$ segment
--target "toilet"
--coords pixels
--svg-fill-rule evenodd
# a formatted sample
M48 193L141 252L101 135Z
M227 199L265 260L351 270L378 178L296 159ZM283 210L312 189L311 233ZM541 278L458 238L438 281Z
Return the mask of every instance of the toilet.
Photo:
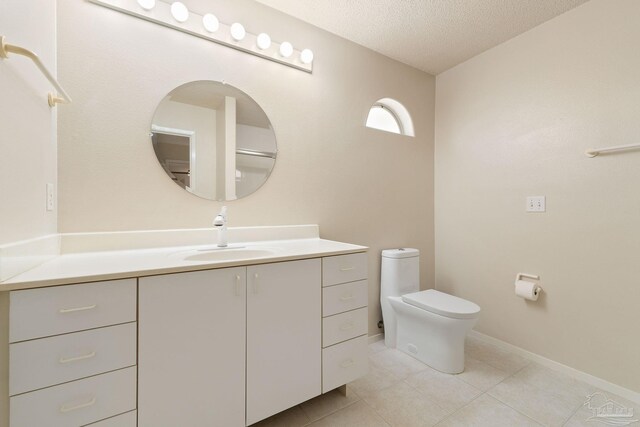
M451 374L461 373L464 369L464 346L467 333L477 322L481 308L475 303L432 289L419 292L419 250L410 248L382 250L381 275L381 302L385 332L385 345L390 348L396 348L406 353L439 371Z

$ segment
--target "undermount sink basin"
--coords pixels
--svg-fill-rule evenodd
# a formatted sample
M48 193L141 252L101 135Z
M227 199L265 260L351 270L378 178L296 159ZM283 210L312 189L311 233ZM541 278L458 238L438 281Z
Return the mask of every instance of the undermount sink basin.
M237 260L247 260L271 256L276 254L276 250L269 248L248 248L220 248L200 250L194 250L173 254L173 256L181 258L185 261L204 262L226 261Z

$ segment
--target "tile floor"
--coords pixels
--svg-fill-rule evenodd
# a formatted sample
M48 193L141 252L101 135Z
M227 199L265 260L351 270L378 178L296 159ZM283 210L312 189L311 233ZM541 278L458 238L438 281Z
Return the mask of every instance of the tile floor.
M592 411L584 404L588 395L599 390L591 386L474 338L468 338L466 348L466 370L460 375L443 374L396 350L387 349L381 340L369 346L370 371L366 376L349 384L346 398L336 390L308 401L256 424L251 427L382 427L477 426L504 427L537 426L597 427L607 425L598 420L588 420ZM608 397L640 414L640 406L606 392Z

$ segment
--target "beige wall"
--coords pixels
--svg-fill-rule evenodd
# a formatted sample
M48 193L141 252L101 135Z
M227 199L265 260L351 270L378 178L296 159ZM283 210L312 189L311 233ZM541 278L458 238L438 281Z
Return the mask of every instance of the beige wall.
M56 109L49 108L46 94L52 90L51 86L29 59L10 53L8 59L0 59L0 245L55 233L57 223L56 210L46 212L46 183L56 183L56 136L55 119ZM55 73L56 58L55 43L55 0L38 1L2 0L0 4L0 35L5 35L7 43L22 46L37 53L46 66Z
M577 8L437 76L436 117L436 288L476 301L483 309L477 329L484 333L636 391L640 391L640 261L640 151L589 159L583 154L587 148L640 142L640 3L636 0L593 0ZM521 272L541 275L544 292L538 303L527 303L513 295L515 274ZM546 214L525 214L525 197L547 195Z
M433 130L435 78L251 1L184 1L191 9L204 14L203 4L212 5L222 22L242 21L250 32L268 31L275 41L290 40L295 46L312 48L315 54L314 73L309 74L81 1L59 1L59 73L75 103L60 112L59 129L60 232L208 227L222 204L195 197L176 186L159 166L148 137L150 121L158 102L174 87L193 80L225 80L250 95L266 111L277 134L279 152L274 171L266 184L250 197L228 203L230 226L299 224L318 223L322 237L370 246L370 334L378 333L379 307L379 250L399 246L418 247L422 252L422 287L433 287ZM400 100L414 116L417 137L409 138L367 129L363 125L370 106L384 96Z

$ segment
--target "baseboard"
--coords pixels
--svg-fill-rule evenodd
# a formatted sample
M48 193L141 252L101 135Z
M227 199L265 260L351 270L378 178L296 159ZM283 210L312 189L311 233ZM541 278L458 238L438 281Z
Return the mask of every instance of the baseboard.
M384 340L384 335L383 333L379 333L379 334L368 336L368 344L370 344L374 343L378 341Z
M584 382L600 389L606 392L612 393L636 403L640 403L640 393L634 391L615 384L568 366L544 357L503 341L481 333L474 330L469 332L468 336L475 338L535 362L551 369L565 374L573 378Z

